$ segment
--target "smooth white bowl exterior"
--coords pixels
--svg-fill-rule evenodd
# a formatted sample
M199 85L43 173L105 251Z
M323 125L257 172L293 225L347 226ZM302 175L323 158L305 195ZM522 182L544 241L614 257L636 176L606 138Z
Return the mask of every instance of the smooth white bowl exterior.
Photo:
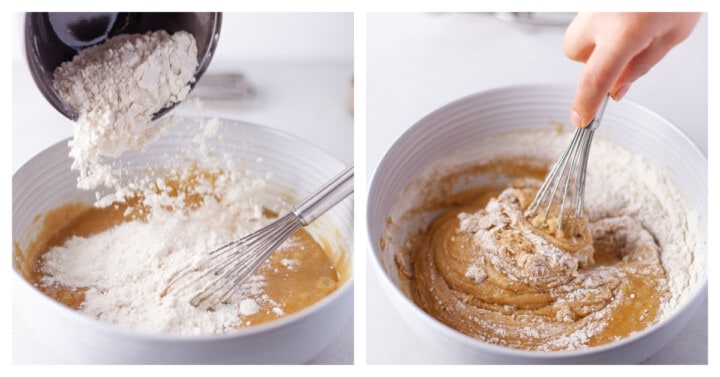
M223 363L273 364L306 362L323 350L337 335L351 314L353 306L353 277L349 278L338 290L309 308L276 321L226 335L186 337L144 333L101 322L66 307L49 298L31 285L15 271L13 275L13 305L17 305L24 321L48 347L69 362L76 363L194 364ZM345 167L337 159L307 142L264 127L235 121L221 120L217 138L207 139L209 150L219 154L227 153L238 166L244 167L259 177L270 171L273 177L269 186L300 199L319 187ZM61 142L40 153L21 168L13 177L13 240L23 246L34 237L33 217L70 202L93 202L94 194L76 190L76 172L71 173L67 142ZM147 166L166 166L169 157L185 156L192 160L198 148L191 142L201 122L194 118L182 118L181 122L144 151L128 153L121 158L140 168ZM311 225L312 235L320 235L345 252L341 257L352 272L353 218L352 201L349 197Z
M397 197L407 185L435 161L484 137L512 130L525 129L555 129L559 122L571 128L568 115L575 88L548 86L517 86L497 89L462 98L435 111L416 123L397 140L383 158L373 177L369 192L367 220L368 234L374 263L380 276L380 281L390 300L413 331L419 334L438 350L459 363L638 363L656 353L682 329L707 295L707 273L701 280L692 297L663 322L629 338L610 344L585 350L553 353L522 351L493 345L475 340L441 323L428 315L413 303L398 287L396 266L392 255L383 252L380 246L380 237L385 233L386 219ZM707 159L689 139L666 120L643 107L624 101L609 103L598 132L609 137L614 141L646 156L653 160L681 190L701 216L701 236L704 241L707 233ZM695 251L705 259L706 249Z

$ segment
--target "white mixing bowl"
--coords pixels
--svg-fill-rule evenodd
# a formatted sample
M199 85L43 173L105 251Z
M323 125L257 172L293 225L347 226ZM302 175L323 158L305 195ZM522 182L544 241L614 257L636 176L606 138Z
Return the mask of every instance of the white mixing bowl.
M18 306L22 318L35 333L56 354L69 362L86 363L193 363L248 363L252 364L303 363L321 352L337 334L353 312L353 279L351 275L335 292L309 308L269 323L259 325L230 334L186 337L145 333L102 322L66 307L46 296L26 281L18 271L13 272L13 304ZM208 150L218 155L228 154L238 166L244 167L255 176L264 177L267 172L273 173L268 189L283 192L299 200L322 185L345 167L340 161L310 143L268 128L236 121L221 120L217 135L207 140ZM77 174L72 170L66 140L43 151L19 169L13 177L13 240L19 244L21 251L32 240L39 229L33 225L34 217L71 202L93 203L94 193L79 191L76 187ZM121 156L122 160L139 169L167 165L169 161L194 161L199 149L192 139L200 130L199 125L206 120L186 117L167 134L140 152L131 152ZM311 234L329 241L334 252L344 252L336 256L348 274L352 274L353 242L353 201L349 197L308 227ZM267 200L279 200L270 194Z
M389 298L413 332L418 333L439 351L460 363L638 363L656 353L682 329L707 295L707 272L699 279L689 300L681 304L669 318L641 332L620 341L584 350L561 352L538 352L517 350L485 343L465 335L441 323L424 312L402 291L394 256L381 248L381 239L386 231L386 219L398 197L405 187L436 161L485 137L511 130L532 129L555 129L560 122L569 125L568 116L574 88L547 86L517 86L497 89L462 98L435 111L419 121L404 133L387 152L374 174L368 196L367 225L373 263L380 276L380 281ZM658 115L638 105L624 101L608 105L599 132L620 144L653 160L685 195L693 208L700 214L701 230L700 238L706 242L707 228L707 159L691 141L673 125ZM699 250L694 250L696 260L704 266L707 251L706 246Z

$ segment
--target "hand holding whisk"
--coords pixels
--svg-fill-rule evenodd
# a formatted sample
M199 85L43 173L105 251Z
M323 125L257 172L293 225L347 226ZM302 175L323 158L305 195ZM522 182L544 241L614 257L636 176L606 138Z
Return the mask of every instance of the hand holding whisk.
M255 272L267 258L300 228L309 224L333 207L353 192L354 169L352 164L319 189L296 205L289 213L266 226L252 233L218 248L210 253L205 267L190 266L174 275L163 293L165 296L172 288L180 291L201 288L190 300L190 304L197 307L206 303L210 309L217 304L227 302L241 284Z
M562 153L559 159L548 174L544 182L538 191L535 198L525 212L526 217L534 219L533 224L537 226L546 227L550 232L575 238L579 236L582 230L578 228L579 222L583 217L583 206L587 164L591 143L595 130L599 127L609 96L606 96L594 118L588 126L583 128L577 128L569 144ZM556 220L556 228L552 229L553 224Z

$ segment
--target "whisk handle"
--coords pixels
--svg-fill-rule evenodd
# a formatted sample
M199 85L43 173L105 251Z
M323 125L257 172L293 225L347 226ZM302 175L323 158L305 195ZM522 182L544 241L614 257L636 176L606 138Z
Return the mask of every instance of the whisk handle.
M350 165L319 189L300 202L294 207L293 211L299 218L303 225L308 225L348 196L353 193L354 185L354 165Z
M595 116L591 122L586 128L586 129L594 131L595 130L599 127L601 121L607 104L610 97L609 93L604 99L599 108Z

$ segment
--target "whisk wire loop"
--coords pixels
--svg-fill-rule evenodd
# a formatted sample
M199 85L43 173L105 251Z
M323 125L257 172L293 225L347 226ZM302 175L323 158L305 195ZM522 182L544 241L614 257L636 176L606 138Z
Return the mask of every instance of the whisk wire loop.
M538 191L533 201L526 210L526 216L531 217L540 215L542 223L547 224L552 213L557 220L556 229L558 233L567 232L571 235L578 231L578 220L583 217L583 210L587 168L590 148L595 131L598 127L609 97L605 97L595 118L588 127L576 129L569 143L565 148L557 161L553 166ZM552 211L558 208L556 214Z
M295 213L291 212L277 220L270 225L237 241L230 247L225 248L233 251L227 259L220 265L210 270L209 273L214 273L217 277L211 284L209 289L205 289L194 296L190 301L191 305L198 306L205 302L211 305L225 303L245 280L249 274L250 275L257 270L268 257L277 249L294 233L302 227L302 223ZM213 257L224 255L227 250L217 252Z

